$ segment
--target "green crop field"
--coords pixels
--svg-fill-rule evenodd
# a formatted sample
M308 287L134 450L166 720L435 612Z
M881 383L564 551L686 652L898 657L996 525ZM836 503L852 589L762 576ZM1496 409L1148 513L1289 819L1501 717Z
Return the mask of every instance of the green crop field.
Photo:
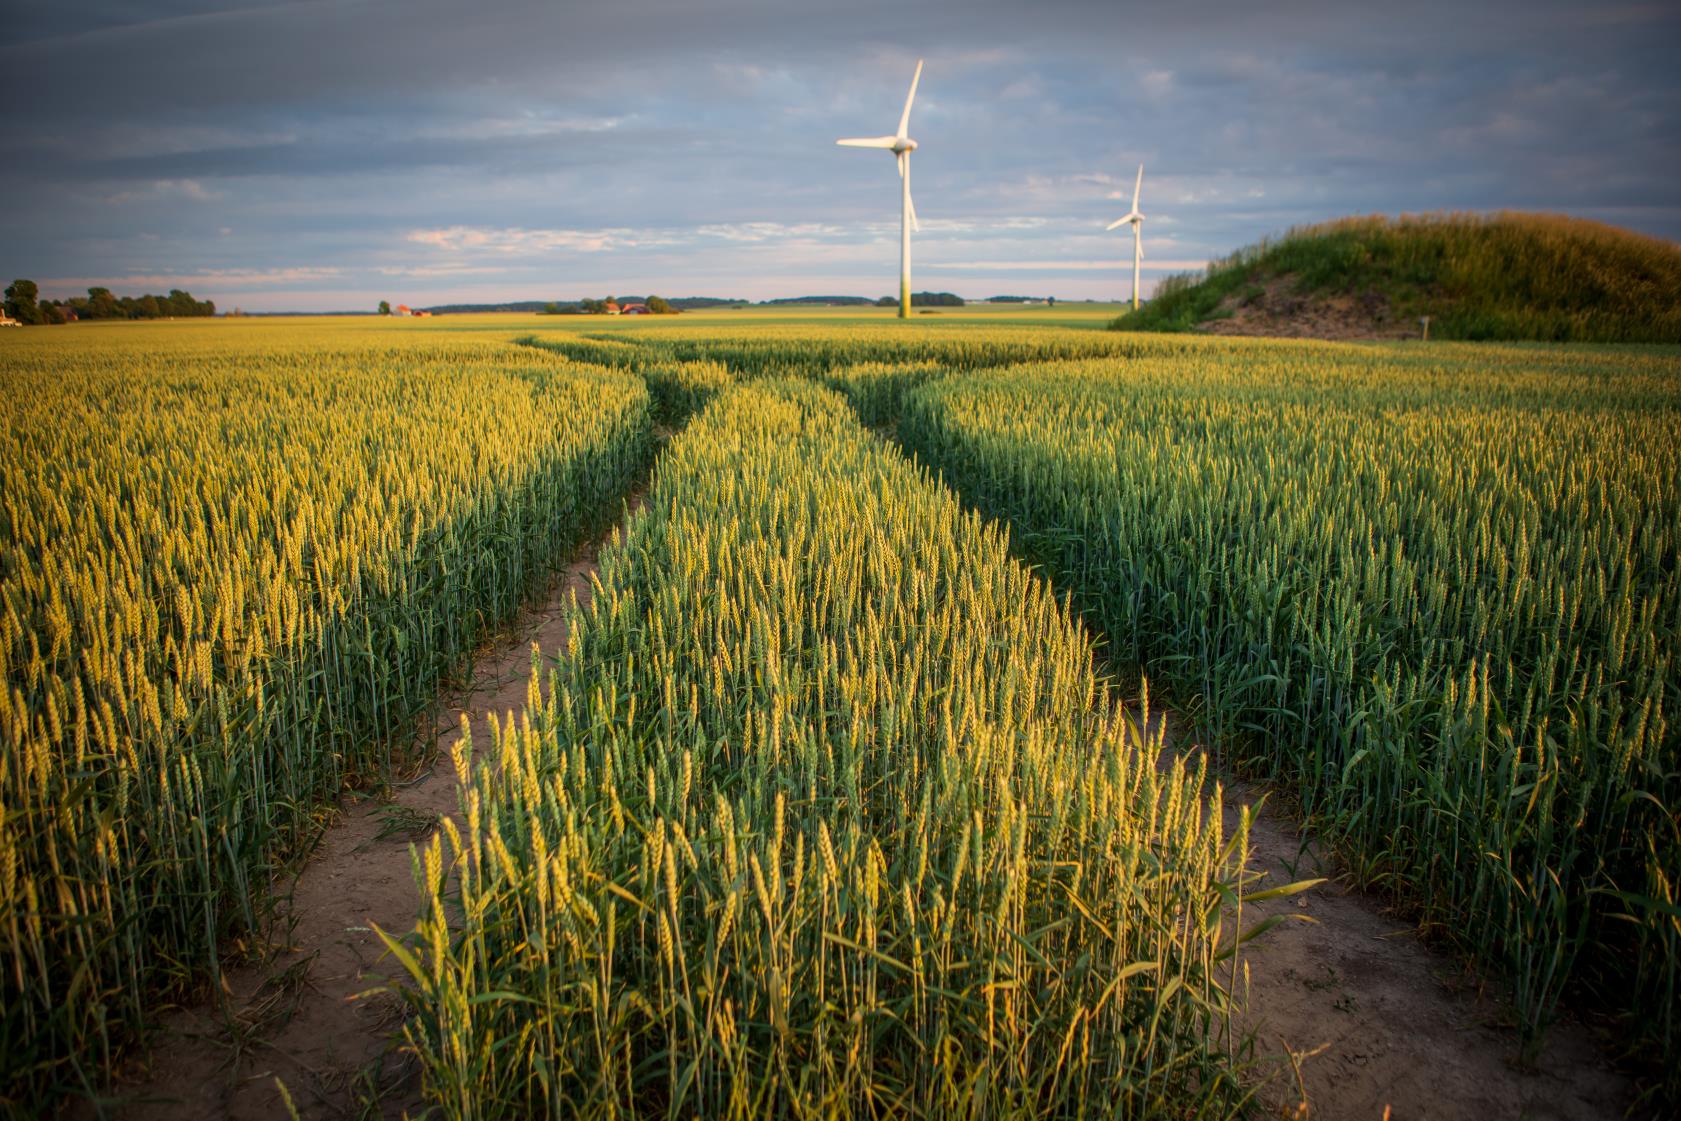
M1129 1114L1222 1108L1241 1096L1208 1052L1223 1019L1221 909L1238 892L1242 836L1227 839L1200 804L1203 775L1156 768L1093 674L1089 640L1044 587L1006 556L1005 541L887 445L862 430L840 397L802 381L729 388L663 455L645 513L602 567L601 586L529 725L500 731L484 761L459 754L466 830L434 841L422 860L429 908L411 966L417 1017L410 1029L433 1096L452 1117L678 1112L711 1117L904 1111L924 1116L1077 1114L1100 1102ZM451 916L445 868L460 869L460 921Z
M569 650L548 652L523 715L475 730L451 760L461 809L416 850L415 926L384 932L426 1096L443 1116L1241 1116L1253 1107L1252 1048L1231 1026L1251 934L1244 901L1303 887L1249 870L1247 828L1223 829L1218 774L1169 760L1140 712L1141 677L1207 739L1221 768L1264 782L1326 840L1354 881L1383 895L1503 994L1530 1050L1566 1010L1605 1019L1657 1101L1681 1101L1681 666L1681 350L1672 347L1290 342L1105 331L1112 305L951 309L899 323L877 309L715 311L650 321L540 316L88 324L0 336L0 658L0 1109L23 1117L106 1092L165 1004L204 994L226 962L260 944L274 890L347 788L376 786L417 753L415 727L481 642L648 484L645 506L602 554L594 598L571 614Z

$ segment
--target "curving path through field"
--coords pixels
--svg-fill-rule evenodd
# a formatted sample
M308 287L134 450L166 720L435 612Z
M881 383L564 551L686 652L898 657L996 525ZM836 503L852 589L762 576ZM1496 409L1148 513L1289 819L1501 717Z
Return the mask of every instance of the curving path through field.
M1244 929L1273 915L1297 915L1312 921L1283 921L1247 945L1237 989L1242 1009L1233 1023L1237 1033L1255 1036L1262 1117L1337 1121L1598 1121L1628 1117L1636 1096L1632 1082L1612 1067L1604 1045L1586 1026L1567 1020L1553 1026L1539 1060L1528 1070L1515 1065L1519 1038L1499 1000L1449 956L1423 943L1414 926L1393 916L1376 896L1350 889L1338 880L1340 869L1285 811L1265 803L1251 821L1251 869L1266 876L1253 890L1320 876L1328 881L1303 893L1245 906ZM1237 827L1242 806L1262 803L1264 789L1226 778L1223 807L1228 833ZM1201 751L1182 720L1170 712L1165 718L1165 751L1186 755Z
M300 1118L416 1117L424 1110L416 1068L400 1051L401 1010L395 998L383 993L363 996L400 972L372 928L399 935L411 929L418 909L409 847L457 808L457 786L449 758L465 717L482 732L484 718L523 711L535 657L565 650L570 599L587 604L603 541L569 565L546 596L478 652L467 689L442 699L432 736L439 749L433 768L401 786L390 803L364 802L349 809L323 836L280 906L275 940L285 947L265 964L227 970L225 1001L170 1015L151 1047L149 1063L120 1080L109 1116L126 1121L197 1121L289 1118L280 1083ZM641 504L641 490L627 498L627 519ZM91 1106L74 1113L94 1117Z

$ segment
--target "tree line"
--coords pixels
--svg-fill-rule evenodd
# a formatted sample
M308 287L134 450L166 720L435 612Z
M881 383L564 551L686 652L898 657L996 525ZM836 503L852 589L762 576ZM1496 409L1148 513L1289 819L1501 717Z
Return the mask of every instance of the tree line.
M918 292L911 295L911 306L951 306L960 307L966 305L966 301L953 293L945 292ZM876 307L894 307L900 304L899 296L882 296L874 302Z
M645 300L635 300L631 299L617 300L611 294L604 299L585 298L572 304L550 303L545 306L543 314L608 314L610 305L628 305L638 303L644 304L649 314L679 314L681 309L675 307L666 299L653 295L648 296Z
M146 294L136 297L118 297L105 287L90 287L86 297L72 297L66 300L40 299L37 283L26 279L16 279L5 291L4 309L7 315L26 325L57 324L76 319L145 319L207 317L216 315L214 301L198 301L185 291L173 288L167 295Z

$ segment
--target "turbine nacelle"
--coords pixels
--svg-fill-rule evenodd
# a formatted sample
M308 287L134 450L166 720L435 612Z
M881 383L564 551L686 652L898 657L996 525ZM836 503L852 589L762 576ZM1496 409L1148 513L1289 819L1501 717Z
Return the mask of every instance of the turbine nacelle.
M1144 216L1138 209L1144 166L1140 164L1135 181L1135 188L1130 211L1127 215L1109 224L1106 229L1113 230L1125 224L1131 223L1137 229L1139 223L1143 222Z
M865 148L874 148L888 151L897 155L915 150L918 146L916 141L907 137L891 136L869 138L849 138L837 140L837 145Z

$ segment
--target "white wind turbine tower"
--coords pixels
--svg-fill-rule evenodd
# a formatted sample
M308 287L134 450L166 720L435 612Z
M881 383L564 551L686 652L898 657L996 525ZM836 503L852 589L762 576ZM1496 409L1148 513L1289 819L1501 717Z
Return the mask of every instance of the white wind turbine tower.
M1137 311L1139 303L1140 264L1143 258L1141 239L1141 227L1144 217L1138 210L1143 168L1140 164L1135 185L1131 211L1125 216L1109 224L1105 229L1113 230L1124 224L1130 224L1133 230L1135 246L1133 272L1132 309Z
M910 314L910 236L912 229L920 231L910 190L909 156L918 146L916 141L908 137L908 121L924 62L919 59L896 134L882 137L839 139L836 144L843 146L884 149L894 153L902 182L901 247L901 296L899 318L908 318Z

